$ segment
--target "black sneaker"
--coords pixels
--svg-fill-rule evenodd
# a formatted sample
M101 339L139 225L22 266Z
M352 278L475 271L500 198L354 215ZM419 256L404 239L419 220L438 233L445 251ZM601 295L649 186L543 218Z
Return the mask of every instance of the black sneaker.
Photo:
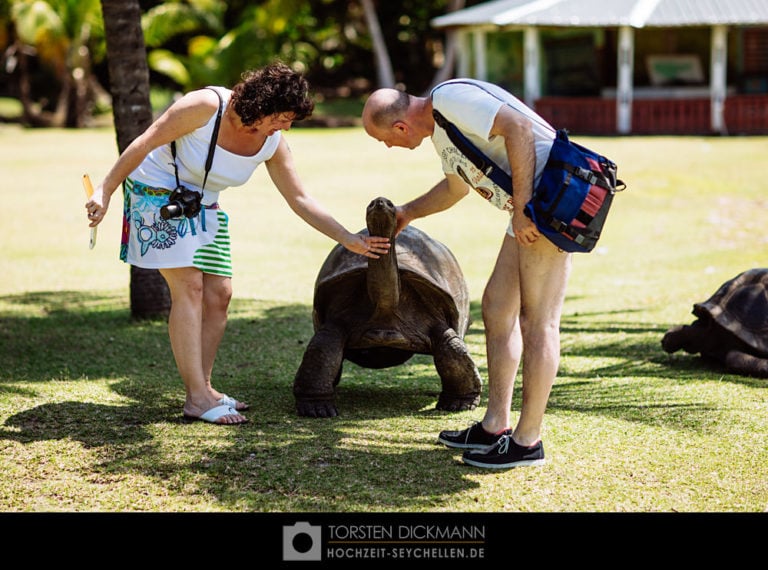
M515 443L510 434L501 436L493 446L479 451L464 451L462 458L465 463L478 467L496 469L512 468L522 466L540 465L545 462L543 444L541 440L531 447L525 447Z
M482 426L481 422L474 422L471 426L464 430L458 431L441 431L438 437L439 442L451 448L476 449L484 449L496 443L502 434L492 434L487 432ZM506 430L504 434L511 433L511 430Z

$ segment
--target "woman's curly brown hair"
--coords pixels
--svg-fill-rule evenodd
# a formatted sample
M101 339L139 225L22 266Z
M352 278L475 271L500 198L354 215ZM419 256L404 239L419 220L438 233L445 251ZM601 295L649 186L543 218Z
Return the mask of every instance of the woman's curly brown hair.
M232 100L233 108L244 125L248 126L270 115L285 113L293 113L295 122L310 117L314 109L314 103L310 97L308 84L305 78L283 63L275 62L261 69L245 72L242 77L242 81L233 87Z

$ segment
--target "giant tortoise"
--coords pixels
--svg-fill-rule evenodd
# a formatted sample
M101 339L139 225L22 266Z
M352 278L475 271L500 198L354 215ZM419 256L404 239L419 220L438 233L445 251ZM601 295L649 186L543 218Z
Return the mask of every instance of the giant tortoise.
M689 354L700 353L702 357L716 361L732 372L741 375L768 378L768 268L757 268L745 271L723 284L708 300L693 305L693 314L698 318L690 325L679 325L669 329L661 340L663 349L670 354L682 349Z
M415 227L409 225L395 237L396 224L394 204L389 200L380 196L369 204L366 211L367 228L359 233L389 237L393 245L389 253L373 259L355 254L338 245L332 249L322 266L316 279L313 304L314 335L309 342L294 380L293 390L298 415L314 417L333 417L338 415L334 391L341 378L344 359L365 368L378 369L402 365L415 354L431 354L443 387L435 408L448 411L471 410L478 405L481 389L481 376L463 340L470 321L468 292L464 277L456 258L446 246Z

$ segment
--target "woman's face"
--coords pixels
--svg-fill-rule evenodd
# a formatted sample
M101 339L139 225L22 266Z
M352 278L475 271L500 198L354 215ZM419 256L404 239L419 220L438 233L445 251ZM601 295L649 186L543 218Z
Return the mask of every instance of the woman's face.
M294 113L276 113L265 118L265 122L268 129L268 134L271 135L280 130L289 130L295 117Z
M269 136L280 130L289 130L295 117L294 113L276 113L265 117L261 120L254 123L248 126L244 126L245 129L252 133L260 132L265 133Z

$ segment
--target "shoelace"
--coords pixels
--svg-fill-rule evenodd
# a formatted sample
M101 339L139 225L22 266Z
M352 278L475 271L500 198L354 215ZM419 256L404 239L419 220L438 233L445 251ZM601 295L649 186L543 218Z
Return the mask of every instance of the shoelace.
M506 435L502 435L499 439L497 443L498 447L498 453L503 454L507 453L509 446L510 436Z
M468 428L466 431L465 440L464 444L468 443L469 438L472 428L479 424L481 424L481 422L477 421L473 421L468 424Z

